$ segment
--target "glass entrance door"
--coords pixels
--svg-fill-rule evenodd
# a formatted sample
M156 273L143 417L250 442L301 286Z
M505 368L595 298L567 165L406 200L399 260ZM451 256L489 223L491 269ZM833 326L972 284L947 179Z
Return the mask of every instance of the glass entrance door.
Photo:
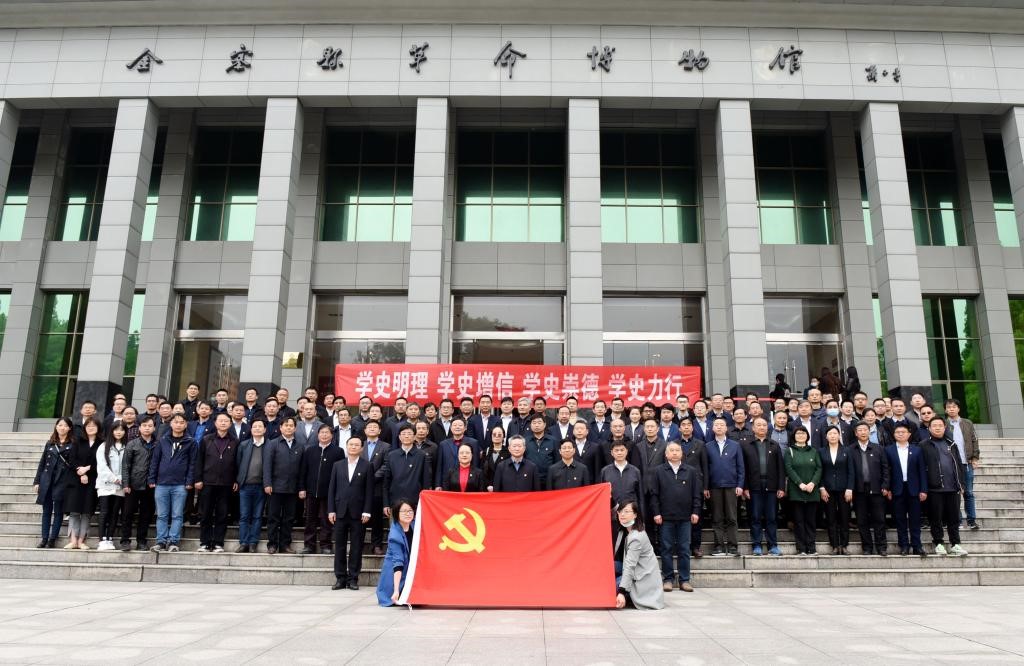
M823 367L830 368L837 376L842 366L841 345L837 342L818 343L814 342L767 342L767 349L770 378L774 381L775 374L783 373L793 392L799 394L807 387L810 376L817 376Z

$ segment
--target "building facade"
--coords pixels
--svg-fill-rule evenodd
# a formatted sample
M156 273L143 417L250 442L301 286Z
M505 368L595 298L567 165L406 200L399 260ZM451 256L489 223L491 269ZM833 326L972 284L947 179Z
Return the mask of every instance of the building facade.
M829 2L791 3L786 15L766 15L742 1L681 15L641 1L636 26L618 10L598 9L578 25L553 9L515 20L516 8L495 8L490 20L398 9L327 11L300 2L286 21L264 2L248 13L232 1L195 16L131 9L117 15L86 2L72 13L4 9L0 45L0 429L44 428L88 398L106 402L122 388L138 403L149 392L179 396L189 380L214 389L331 387L335 362L503 363L701 365L705 392L766 393L779 372L797 390L821 370L857 367L866 393L961 398L969 417L1006 435L1024 435L1024 253L1024 11L1010 8L889 3L871 10Z

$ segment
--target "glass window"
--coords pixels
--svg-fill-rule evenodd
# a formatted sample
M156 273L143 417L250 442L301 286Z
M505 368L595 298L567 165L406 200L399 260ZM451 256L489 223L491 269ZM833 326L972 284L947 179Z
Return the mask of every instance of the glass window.
M54 418L71 413L75 390L88 297L86 292L46 293L34 375L27 416L31 418Z
M839 378L845 366L843 362L842 331L838 299L799 299L779 297L765 297L764 302L765 322L769 375L783 374L794 391L802 391L811 376L820 376L820 372L826 368Z
M93 241L97 240L113 134L113 129L74 129L71 134L64 177L64 193L62 198L55 238L61 241Z
M0 293L0 350L2 350L6 327L7 320L9 312L11 295L8 291L7 293Z
M141 238L142 241L152 241L155 227L164 154L166 143L166 128L160 128L158 133L156 141L144 216L144 220Z
M122 384L122 389L130 404L132 399L137 362L145 297L144 293L135 293L133 297L126 350Z
M454 300L453 317L453 331L530 332L561 332L563 328L562 296L519 296L501 295L479 296L456 296Z
M244 294L183 294L179 296L169 396L183 395L187 383L195 381L208 390L209 396L220 387L226 389L230 395L237 395L239 386L242 343L244 334L247 299Z
M769 297L764 299L766 333L825 334L837 334L841 332L838 301L834 299L794 299Z
M563 132L546 130L496 131L464 130L458 133L456 184L456 241L521 242L562 242L564 238L563 204L565 188L565 140Z
M502 340L480 339L478 340L457 340L452 342L452 363L463 364L515 364L538 365L561 365L564 360L564 343L560 341L532 340Z
M1024 394L1024 299L1020 298L1011 298L1009 302L1010 306L1016 355L1018 370L1022 391Z
M198 132L192 179L192 203L188 223L188 239L193 241L214 240L253 241L263 136L263 130L256 128L201 128Z
M933 405L940 414L946 398L957 398L964 407L964 416L980 423L987 423L989 418L983 373L983 362L976 317L976 305L974 299L924 297L923 302L933 386Z
M699 211L695 144L692 132L638 132L603 131L601 135L602 241L624 243L699 243Z
M335 364L364 364L387 363L400 364L405 362L405 340L359 339L318 339L313 342L312 386L316 386L321 395L327 392L333 393L335 389Z
M321 241L409 241L411 230L409 222L411 218L414 132L410 130L380 130L366 131L332 128L328 133L324 172L324 190L321 208Z
M315 331L329 331L355 330L362 331L404 331L407 326L407 295L318 295L316 300L315 319Z
M882 395L888 395L888 388L884 344L884 334L881 320L880 303L878 298L874 297L872 301L878 358L880 373Z
M698 298L610 296L605 295L603 302L603 323L605 330L621 332L695 333L702 334L701 300Z
M245 294L186 294L180 296L179 303L177 325L178 330L243 330L245 326L245 317L247 298Z
M952 136L947 135L912 135L903 137L907 168L907 173L916 241L918 245L933 246L958 246L966 244L961 216L957 174L953 152Z
M871 212L867 189L862 147L860 136L858 133L855 140L862 205L862 213L864 224L865 236L867 245L873 245L873 232L871 224Z
M985 137L985 145L993 197L997 228L1000 244L1004 247L1020 247L1020 241L1004 149L1001 137L990 135Z
M783 135L767 133L754 133L755 162L761 227L761 242L765 244L831 244L835 242L831 216L831 193L823 135Z
M21 241L25 215L27 208L29 190L38 141L39 131L34 129L20 129L17 135L13 152L5 197L0 210L0 241Z

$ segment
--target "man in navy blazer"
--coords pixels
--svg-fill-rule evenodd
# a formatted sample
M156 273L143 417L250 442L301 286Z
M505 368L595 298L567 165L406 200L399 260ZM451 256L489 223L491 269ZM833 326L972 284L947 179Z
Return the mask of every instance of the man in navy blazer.
M502 421L500 416L492 412L492 400L490 395L482 395L479 401L479 412L469 417L467 424L466 436L486 445L490 443L490 433L495 426L501 425Z
M896 445L885 448L890 468L890 490L884 493L893 503L892 508L901 555L907 555L912 547L914 555L925 556L921 540L921 515L922 505L927 499L928 482L924 452L918 445L910 443L910 429L906 424L900 423L893 428Z
M658 424L659 434L664 442L668 442L681 440L681 435L679 427L675 421L675 407L669 403L666 403L660 407L660 420Z
M738 556L737 513L738 498L742 495L745 482L745 467L742 453L739 443L726 437L726 433L729 426L724 418L716 418L712 426L713 438L705 444L708 466L708 479L705 485L705 498L711 499L715 544L713 555L727 555Z
M480 448L476 440L465 435L465 423L461 416L452 419L450 426L451 437L445 439L438 444L437 457L434 466L434 483L435 490L441 490L449 470L458 468L458 448L464 442L470 445L473 451L473 461L481 461Z
M693 407L695 415L693 419L694 430L693 434L695 438L700 439L706 442L712 440L714 436L712 429L713 420L708 413L707 403L703 400L699 400L695 402Z
M374 475L371 464L363 455L364 443L358 436L351 436L345 443L347 457L335 462L332 468L327 497L328 520L333 524L336 549L334 555L335 591L344 587L358 591L358 578L361 570L362 556L366 525L371 519L374 491ZM350 545L348 561L346 566L346 545Z

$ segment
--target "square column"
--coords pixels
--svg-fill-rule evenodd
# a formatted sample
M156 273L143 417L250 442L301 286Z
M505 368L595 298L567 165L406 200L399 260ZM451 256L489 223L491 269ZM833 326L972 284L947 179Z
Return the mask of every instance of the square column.
M444 98L419 98L417 104L414 154L413 197L410 242L407 315L406 363L438 363L448 355L441 347L448 336L440 334L442 329L447 329L446 306L449 296L449 288L444 278L445 256L451 243L446 241L445 228L449 183L451 120L448 100Z
M1024 107L1019 106L1012 108L1003 115L1001 125L1001 133L1015 213L1019 237L1024 238Z
M255 386L261 396L269 395L280 384L291 262L303 132L303 107L297 98L272 99L268 99L257 199L257 205L240 376L240 394L248 386Z
M29 400L36 359L45 296L39 289L46 239L50 237L62 194L68 130L65 111L44 111L30 186L22 238L17 244L16 267L12 284L11 299L3 346L0 352L0 429L12 431L18 419L25 416Z
M977 303L978 336L987 397L992 422L998 424L1003 437L1024 437L1024 414L1021 410L1022 398L1020 386L1002 250L999 242L983 132L979 117L961 116L957 120L956 138L961 178L961 191L968 193L968 204L965 208L972 223L967 225L968 235L972 234L981 290ZM964 404L964 416L976 420L977 416Z
M569 333L566 363L572 365L600 365L604 363L603 346L603 291L600 182L600 102L596 99L570 99L568 110L568 172L566 249L567 253L567 311L566 328Z
M915 393L920 393L931 402L931 375L925 328L919 271L913 226L898 104L891 103L869 103L860 116L860 127L867 187L871 210L874 263L881 314L889 394L907 400Z
M169 114L153 238L151 242L146 279L146 287L132 403L142 406L144 396L150 393L163 394L168 388L175 322L176 301L173 286L174 270L178 241L182 234L188 209L186 198L191 177L193 114L192 110L175 110ZM182 396L168 396L175 400Z
M724 391L733 385L730 379L730 359L728 343L728 318L726 302L726 286L722 252L722 238L718 184L718 163L716 143L716 113L712 111L701 111L699 118L699 149L703 228L706 275L706 319L704 327L706 335L706 356L704 384L708 395Z
M719 103L716 116L716 142L721 250L725 289L724 294L729 362L730 393L735 396L752 392L764 397L769 393L762 269L760 249L760 228L754 164L750 104L745 100L724 100Z
M158 110L149 99L124 99L119 101L91 280L87 313L74 400L76 414L83 401L92 400L101 411L107 408L121 389L142 231L158 126Z
M843 299L843 312L845 335L845 352L849 363L857 368L863 391L871 398L881 396L881 382L874 322L871 281L871 258L864 231L861 194L856 151L855 125L853 115L846 113L831 113L829 126L837 200L836 207L846 290Z

